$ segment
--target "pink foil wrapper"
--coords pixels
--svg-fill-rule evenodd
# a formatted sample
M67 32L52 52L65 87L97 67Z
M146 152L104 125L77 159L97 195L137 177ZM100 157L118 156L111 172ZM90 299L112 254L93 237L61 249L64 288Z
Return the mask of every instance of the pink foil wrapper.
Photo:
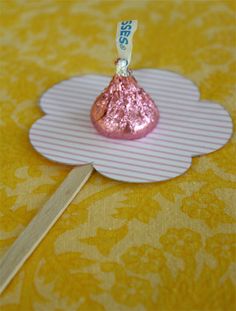
M121 139L129 139L127 140L137 139L145 136L154 129L158 122L159 116L159 112L154 102L148 94L142 88L138 86L136 79L131 75L127 76L123 76L116 74L112 79L108 87L98 96L93 105L91 111L91 118L92 122L99 133L107 137Z

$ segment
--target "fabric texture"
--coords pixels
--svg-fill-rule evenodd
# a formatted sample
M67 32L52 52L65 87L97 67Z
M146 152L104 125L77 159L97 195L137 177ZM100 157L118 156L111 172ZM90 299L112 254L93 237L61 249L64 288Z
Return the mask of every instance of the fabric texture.
M95 172L76 198L0 297L0 311L24 310L47 311L139 311L143 310L178 311L233 311L236 306L235 296L236 270L235 228L236 216L236 141L234 135L228 144L219 151L193 159L192 167L183 175L169 181L149 184L130 184L113 181ZM0 32L1 54L0 58L1 142L1 186L0 237L1 255L3 255L69 172L71 167L48 161L34 151L28 139L29 127L44 114L37 106L40 95L55 83L73 76L92 73L113 75L115 68L114 63L116 56L115 36L117 21L137 18L139 26L134 38L132 68L157 68L171 70L185 75L198 85L203 99L219 102L236 118L235 93L236 54L235 1L50 1L14 1L0 0Z

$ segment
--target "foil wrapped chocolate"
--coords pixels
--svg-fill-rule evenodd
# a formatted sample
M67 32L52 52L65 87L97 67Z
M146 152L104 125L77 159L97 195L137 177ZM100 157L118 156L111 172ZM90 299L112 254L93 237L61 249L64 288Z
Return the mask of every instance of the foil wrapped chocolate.
M119 139L124 139L131 140L140 138L145 136L155 128L158 122L159 116L159 112L157 107L149 94L146 93L144 89L139 86L136 80L129 71L119 68L118 73L115 74L109 85L96 99L91 110L91 120L94 126L99 133L107 137Z

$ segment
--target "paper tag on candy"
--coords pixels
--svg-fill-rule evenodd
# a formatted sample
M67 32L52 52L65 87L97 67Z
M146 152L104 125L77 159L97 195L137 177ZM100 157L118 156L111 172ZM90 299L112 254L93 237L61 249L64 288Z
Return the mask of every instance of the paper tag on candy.
M118 23L116 40L119 57L116 63L116 73L108 85L104 90L96 99L91 110L91 120L94 126L101 135L111 138L124 139L132 140L142 138L152 131L156 127L159 117L159 112L157 106L153 100L138 83L128 68L129 63L131 59L132 47L132 38L134 33L137 28L137 21L123 21Z
M126 60L126 65L127 67L130 63L132 51L132 41L135 30L136 31L138 23L136 20L132 20L134 21L123 21L118 23L117 28L116 42L117 46L118 53L118 57L123 60Z

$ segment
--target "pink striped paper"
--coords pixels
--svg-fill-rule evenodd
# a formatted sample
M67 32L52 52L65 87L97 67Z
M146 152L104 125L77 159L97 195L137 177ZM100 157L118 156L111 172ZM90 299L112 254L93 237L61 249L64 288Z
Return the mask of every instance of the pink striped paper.
M43 118L34 123L30 131L30 140L35 149L48 159L62 163L74 165L92 163L97 171L110 178L122 181L133 182L152 182L163 181L183 174L191 165L191 160L193 156L210 153L222 147L229 139L232 133L232 122L228 113L221 105L206 101L200 101L198 88L189 80L178 74L169 71L150 69L144 69L133 72L139 83L152 97L160 109L160 120L156 129L147 136L141 139L132 141L116 140L104 137L98 134L91 123L89 115L91 106L95 99L108 84L110 80L109 77L97 75L87 75L73 78L59 83L44 93L40 100L40 106L46 114Z

